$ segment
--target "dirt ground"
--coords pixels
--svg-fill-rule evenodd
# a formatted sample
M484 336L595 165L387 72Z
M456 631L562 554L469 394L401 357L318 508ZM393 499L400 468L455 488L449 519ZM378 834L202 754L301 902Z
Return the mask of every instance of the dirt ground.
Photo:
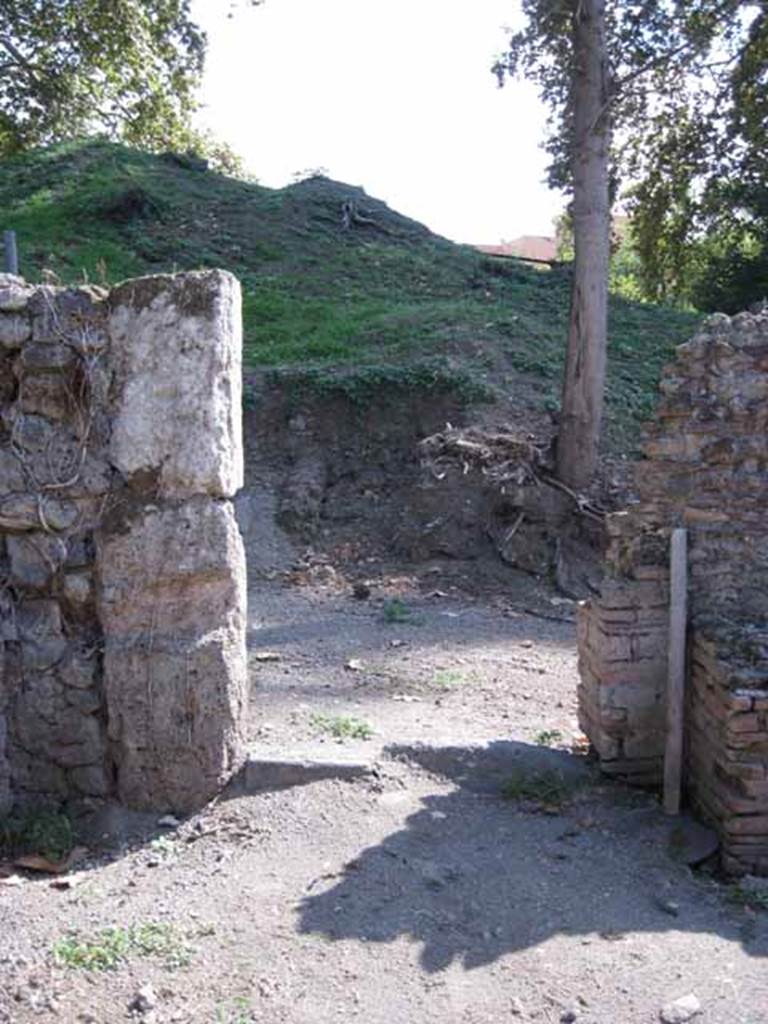
M764 1024L768 1019L768 913L746 906L706 868L693 870L682 862L675 831L653 797L602 781L583 755L575 717L576 664L572 607L536 594L542 617L527 614L501 594L475 595L441 572L378 576L354 597L345 579L328 571L258 581L251 596L252 737L261 752L371 761L372 772L353 781L330 780L255 795L224 798L186 822L161 826L157 818L106 811L91 828L87 856L66 888L54 888L48 876L0 882L0 1021L105 1024L135 1020L150 1024L321 1024L350 1019L373 1024L489 1024L508 1021L652 1024L666 1004L691 994L698 1000L702 1024ZM88 971L68 966L64 938L99 945L103 928L142 930L155 922L163 942L134 944L112 970ZM334 738L332 731L368 733L369 738Z

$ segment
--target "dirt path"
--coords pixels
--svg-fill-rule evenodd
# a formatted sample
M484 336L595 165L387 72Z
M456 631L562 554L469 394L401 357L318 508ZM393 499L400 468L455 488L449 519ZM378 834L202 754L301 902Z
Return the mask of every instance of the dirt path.
M0 1021L108 1024L134 1019L149 1024L322 1024L351 1019L372 1024L490 1024L510 1020L596 1024L653 1024L664 1004L693 992L700 1003L702 1024L764 1024L768 1019L768 914L735 905L716 881L681 864L655 799L600 781L583 759L564 751L576 733L573 626L524 616L459 593L390 582L359 602L342 589L262 584L252 600L253 734L260 751L363 756L378 763L374 774L354 782L332 781L224 800L174 829L140 816L105 815L98 825L109 837L78 874L72 889L53 889L46 878L0 888ZM135 930L126 961L110 971L88 972L55 965L52 950L72 928L81 946L57 947L65 960L109 926ZM369 725L374 735L337 744L326 731L339 718ZM150 985L145 1011L128 1009L142 985Z
M367 600L354 600L348 588L288 588L277 585L252 597L251 662L253 685L252 733L264 748L326 755L335 738L318 724L318 715L328 724L348 717L374 730L368 741L345 738L343 752L368 757L379 756L387 745L420 742L439 746L491 741L501 736L532 741L549 731L551 740L568 744L577 735L576 704L575 628L572 623L549 621L509 611L506 602L497 601L495 607L458 590L442 590L435 584L423 594L412 577L388 578Z

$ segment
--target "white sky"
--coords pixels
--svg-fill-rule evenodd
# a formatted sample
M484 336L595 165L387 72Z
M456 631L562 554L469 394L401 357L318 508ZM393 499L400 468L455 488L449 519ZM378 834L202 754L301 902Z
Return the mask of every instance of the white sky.
M525 83L510 83L500 91L488 69L506 41L503 28L519 18L519 0L270 0L257 9L242 7L228 20L226 0L194 0L193 15L208 31L210 44L201 121L234 147L263 184L276 187L290 181L296 171L323 167L331 177L364 187L368 193L456 241L493 243L523 234L552 234L552 221L563 202L542 184L546 159L540 145L544 137L544 112L533 89Z

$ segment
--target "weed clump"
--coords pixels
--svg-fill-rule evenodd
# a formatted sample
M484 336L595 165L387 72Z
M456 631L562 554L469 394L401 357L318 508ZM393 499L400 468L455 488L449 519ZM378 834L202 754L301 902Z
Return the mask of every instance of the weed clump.
M521 769L506 778L501 785L501 794L503 798L512 801L524 801L536 803L546 809L559 810L574 797L577 787L558 772L553 770L531 773Z
M445 670L438 673L434 676L433 683L436 687L443 689L449 689L466 681L466 677L461 672L453 670Z
M159 958L167 969L175 969L187 965L191 958L191 950L184 940L171 925L159 922L147 922L143 924L126 927L114 927L103 929L90 938L82 938L76 934L70 934L57 941L53 947L54 960L58 966L89 971L115 970L127 961L131 955Z
M72 823L67 816L57 811L32 809L0 820L0 859L10 859L29 854L37 854L53 861L61 861L72 849L75 841Z
M381 611L384 622L393 625L398 624L406 626L417 626L419 621L413 610L399 597L390 597L385 601Z
M320 732L330 735L340 743L347 739L355 739L368 740L373 736L373 729L369 724L352 716L330 716L320 713L312 714L311 722Z
M551 747L559 743L563 740L563 735L561 731L554 729L556 730L542 730L535 735L534 741L537 745Z
M726 892L726 896L729 902L744 908L750 908L764 911L768 911L768 887L762 888L752 888L750 885L742 883L736 883L729 886Z

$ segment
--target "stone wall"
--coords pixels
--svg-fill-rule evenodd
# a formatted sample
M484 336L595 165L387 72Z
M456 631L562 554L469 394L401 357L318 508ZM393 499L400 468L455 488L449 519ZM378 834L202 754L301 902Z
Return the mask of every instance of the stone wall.
M768 747L764 710L768 689L768 644L762 644L768 606L768 314L710 317L693 340L679 347L675 362L665 369L660 386L661 399L635 476L639 502L628 511L610 517L606 581L599 596L580 608L580 721L598 754L603 770L645 782L660 780L664 747L668 584L668 540L672 527L687 526L689 538L689 601L691 618L692 668L686 727L689 792L701 811L720 826L730 867L743 862L743 847L764 844L768 829L768 787L765 782ZM764 836L759 842L735 840L742 835Z
M240 299L238 282L225 272L208 272L132 280L112 289L31 287L19 279L0 275L0 813L16 803L117 797L135 807L187 810L211 797L239 765L245 689L245 563L230 499L243 482L240 407Z

